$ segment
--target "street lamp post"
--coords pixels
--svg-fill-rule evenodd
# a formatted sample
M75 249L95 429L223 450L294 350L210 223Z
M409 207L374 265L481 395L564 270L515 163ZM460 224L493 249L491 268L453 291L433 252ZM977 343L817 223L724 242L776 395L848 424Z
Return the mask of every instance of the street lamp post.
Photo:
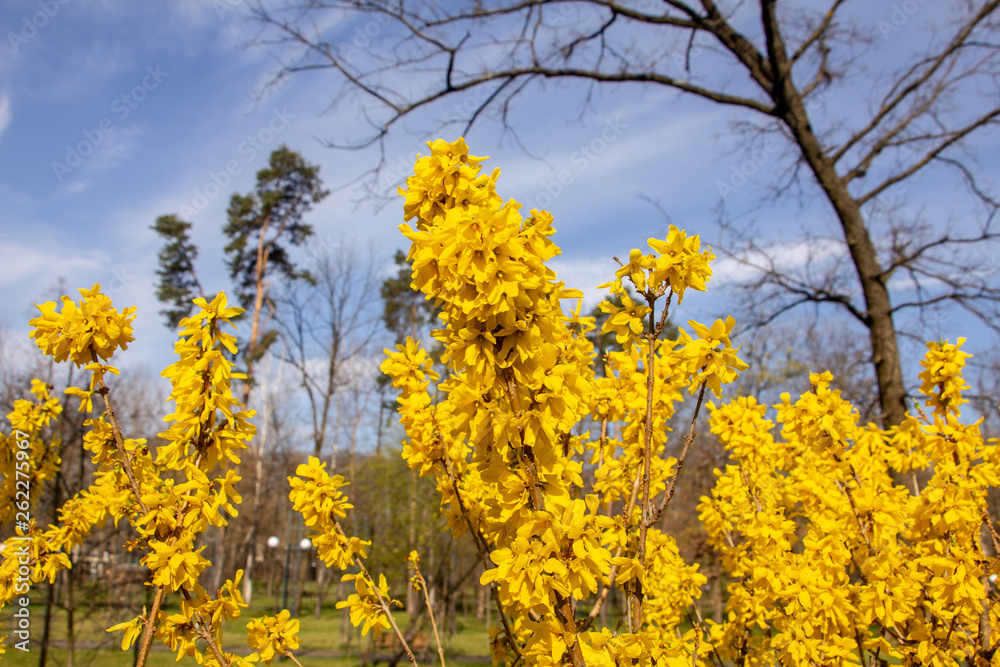
M273 574L274 553L280 544L280 539L276 536L270 536L266 542L269 552L269 557L267 570L268 574L268 595L273 595L276 603L277 597L273 587L274 579ZM277 614L277 604L274 605L274 614Z
M302 584L302 557L304 552L308 552L312 545L310 538L302 538L298 544L299 548L296 561L296 593L292 612L292 616L298 617L299 613L299 608L301 600ZM301 526L299 533L301 536Z

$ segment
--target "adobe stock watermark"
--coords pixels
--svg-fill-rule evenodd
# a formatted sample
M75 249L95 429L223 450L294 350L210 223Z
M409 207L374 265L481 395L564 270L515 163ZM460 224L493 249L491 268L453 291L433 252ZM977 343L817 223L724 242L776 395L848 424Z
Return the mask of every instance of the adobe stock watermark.
M921 358L927 353L927 341L940 341L952 320L949 314L938 308L934 308L928 312L921 313L917 322L916 332L911 336L904 337L900 345L903 357L908 359Z
M889 215L896 209L907 203L913 184L918 183L923 175L923 171L917 171L909 177L887 188L866 203L868 207L868 214L872 216L879 215Z
M749 181L780 149L780 145L777 139L772 135L766 135L763 139L755 142L751 145L748 157L738 164L732 166L728 180L724 181L716 180L716 186L719 196L724 199L735 192Z
M305 251L308 256L315 258L321 258L331 255L342 248L342 239L327 235L325 236L311 236L306 243Z
M752 141L746 158L731 168L728 179L716 181L717 193L724 199L735 192L748 182L789 143L784 143L771 134L756 136ZM822 111L830 100L832 93L830 88L813 91L804 101L805 108L810 117Z
M15 517L15 534L11 539L14 545L6 545L0 549L13 548L13 553L6 559L11 560L17 559L18 567L14 581L13 593L18 596L11 599L10 604L16 608L13 614L12 633L18 641L11 643L17 649L28 653L31 621L29 606L30 602L29 595L32 571L31 562L32 549L31 544L32 538L29 534L30 525L32 520L30 513L31 475L31 465L29 461L31 455L30 444L27 433L15 429L12 440L16 442L14 471L16 490L14 506L16 510Z
M36 4L40 10L30 15L23 15L19 32L8 31L7 37L10 47L15 54L19 54L21 47L27 44L58 15L63 5L67 4L72 0L38 0Z
M251 163L266 146L274 141L276 136L289 126L295 115L288 112L286 107L279 110L275 109L266 125L246 137L236 148L236 156L226 162L223 168L209 171L206 181L200 186L193 189L191 199L179 207L178 216L187 221L196 216L229 185L233 178L242 172L243 164L236 158L243 157L243 163Z
M100 120L94 128L81 130L83 138L74 145L67 145L63 161L52 161L52 169L57 179L61 184L65 177L81 165L116 129L116 123L126 120L141 103L146 100L149 94L156 89L169 74L156 65L146 67L144 75L139 83L113 100L110 105L110 110L114 117L108 116Z
M356 27L352 34L353 37L349 45L347 45L342 55L343 61L348 64L352 64L354 60L371 46L372 40L378 36L382 31L384 27L390 23L391 19L388 15L380 12L373 18L369 20L362 25Z
M113 298L116 298L122 295L124 289L134 280L133 276L129 274L127 268L122 267L118 269L112 270L112 280L102 284L104 287L104 293Z
M560 170L553 180L541 182L543 190L538 192L532 197L526 200L524 210L529 211L533 209L547 209L563 192L565 187L569 186L607 151L611 145L619 139L628 125L621 120L620 115L606 121L600 133L589 142L581 146L569 156L569 163L573 169L565 168Z
M891 34L900 31L920 9L923 6L927 4L928 0L903 0L903 2L892 4L891 8L892 10L888 20L882 19L878 21L877 26L884 40Z

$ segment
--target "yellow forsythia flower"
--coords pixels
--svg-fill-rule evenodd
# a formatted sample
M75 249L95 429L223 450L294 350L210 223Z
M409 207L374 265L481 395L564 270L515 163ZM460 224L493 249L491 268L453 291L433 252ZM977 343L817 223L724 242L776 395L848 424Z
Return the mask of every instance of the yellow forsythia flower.
M384 575L380 574L377 588L367 575L363 574L355 575L349 574L343 576L342 581L354 580L356 593L350 595L346 601L341 601L336 604L336 609L349 608L350 620L355 627L362 626L362 637L371 629L377 637L384 630L389 629L390 623L380 603L376 590L383 600L390 601L388 586Z
M247 645L255 651L250 657L251 661L261 660L269 665L275 657L284 656L290 651L299 648L300 641L297 636L300 626L299 620L290 618L290 611L283 610L276 616L267 616L252 619L247 625Z
M28 322L34 329L29 335L35 340L41 350L58 362L69 359L79 366L110 358L117 349L127 349L127 344L134 341L132 323L135 317L136 307L130 307L120 312L112 306L111 299L100 292L100 284L95 284L90 290L79 289L83 298L77 305L68 297L62 296L62 310L57 312L55 302L47 302L36 306L42 314Z
M123 651L129 650L141 634L145 623L145 607L143 613L130 620L115 625L107 629L106 632L114 632L120 630L124 631L121 646Z

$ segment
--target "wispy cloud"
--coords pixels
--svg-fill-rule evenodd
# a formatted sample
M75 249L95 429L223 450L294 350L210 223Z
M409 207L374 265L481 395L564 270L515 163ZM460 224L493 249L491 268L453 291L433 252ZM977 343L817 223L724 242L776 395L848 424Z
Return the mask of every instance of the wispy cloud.
M135 124L120 128L104 136L102 140L80 170L75 174L76 178L67 181L63 191L69 194L79 194L85 192L90 186L93 181L94 172L112 169L132 156L139 145L143 131Z
M614 279L614 273L618 266L610 256L595 258L559 258L551 260L548 264L557 273L557 280L564 282L568 288L579 289L584 293L584 312L588 311L607 296L608 290L601 290L596 286ZM575 303L568 300L563 303L564 311L571 310Z
M0 98L0 139L13 120L13 115L11 109L9 94L3 94Z
M8 287L29 280L36 280L45 275L54 280L53 267L57 267L60 275L75 277L79 275L92 273L107 263L107 257L100 251L81 252L71 249L64 250L40 245L30 246L9 240L5 240L0 247L0 287Z
M774 270L790 274L803 270L809 264L817 265L834 260L844 253L842 244L828 239L814 239L800 242L775 244L745 254L742 261L728 257L720 257L712 262L713 275L711 280L713 285L732 284L748 281L761 276L761 268L772 261ZM567 287L579 289L584 292L584 311L588 310L606 297L609 290L597 289L596 285L611 281L618 266L610 254L602 257L555 258L548 263L557 274L557 279L566 283ZM619 251L627 257L627 250Z
M785 274L792 274L811 266L825 266L827 262L834 261L844 256L845 251L843 242L838 239L826 238L815 238L789 243L777 243L764 247L752 249L733 257L721 257L713 263L713 278L717 284L727 284L745 282L755 279L767 270L772 270Z

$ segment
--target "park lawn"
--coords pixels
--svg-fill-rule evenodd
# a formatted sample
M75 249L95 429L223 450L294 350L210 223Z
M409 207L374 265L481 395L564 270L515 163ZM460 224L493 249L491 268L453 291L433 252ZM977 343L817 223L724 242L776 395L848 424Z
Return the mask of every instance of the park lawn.
M345 626L344 617L347 611L336 611L334 601L325 602L319 620L314 615L315 598L305 598L301 604L299 637L302 644L295 654L305 667L343 667L360 664L361 652L369 645L370 635L362 638L358 629ZM143 604L129 610L108 608L103 596L92 600L81 591L76 595L80 601L75 618L75 632L77 643L75 667L86 665L124 667L133 665L133 651L121 651L121 632L107 633L106 628L133 617ZM485 623L472 617L457 619L457 633L446 646L447 655L485 657L490 654ZM251 617L273 614L274 599L265 595L255 595L251 609L244 609L240 619L226 622L223 627L223 650L247 656L251 652L246 643L246 625ZM39 647L34 643L27 653L14 649L10 614L12 607L7 607L0 616L0 636L7 633L6 652L0 662L14 666L37 667ZM66 665L66 611L56 606L52 614L51 636L55 646L50 648L49 665ZM31 638L36 643L42 636L44 620L44 587L32 591L31 620ZM156 641L147 664L156 667L176 664L174 654ZM421 664L431 664L438 660L432 638L429 652ZM394 617L404 632L410 617L404 612L397 612ZM179 609L175 600L164 606L167 612L175 612ZM449 659L448 665L459 667L466 663ZM422 632L431 633L429 624L425 623ZM179 664L194 664L189 658ZM291 661L280 661L280 664L292 665ZM95 606L88 614L91 600ZM331 658L333 652L343 655ZM483 664L481 660L469 664ZM343 640L350 637L349 645Z

